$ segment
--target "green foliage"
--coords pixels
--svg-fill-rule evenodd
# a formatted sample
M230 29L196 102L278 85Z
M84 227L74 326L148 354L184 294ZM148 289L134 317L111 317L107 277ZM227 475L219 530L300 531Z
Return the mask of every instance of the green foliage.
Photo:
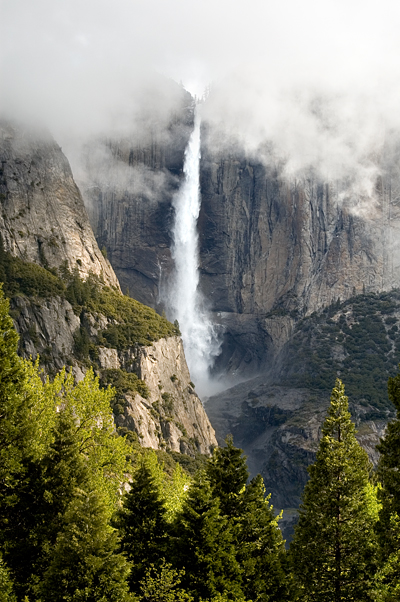
M145 578L147 567L151 564L158 566L160 559L165 555L166 545L166 513L162 497L162 492L160 484L160 475L150 456L146 455L142 457L139 465L133 476L129 492L123 497L123 506L118 516L118 525L121 535L121 549L132 564L132 569L129 581L131 590L139 594L139 582Z
M3 560L0 555L0 602L16 602L16 597L13 591L13 585L8 568L6 566Z
M109 326L102 333L102 342L105 346L112 347L122 350L135 345L149 345L160 338L178 335L178 329L152 309L143 305L135 300L105 286L101 292L97 301L90 301L87 306L88 310L100 313L113 320L118 322Z
M284 544L277 520L265 494L265 489L262 477L258 474L247 487L248 471L242 450L234 447L232 437L228 435L225 447L215 449L212 457L207 463L206 470L214 494L219 499L221 511L227 519L231 530L237 561L241 571L241 585L245 599L269 602L287 601L291 599L293 587L285 563L285 553Z
M43 573L49 562L57 536L64 523L64 516L70 503L74 499L77 489L86 485L88 476L84 460L79 450L75 423L67 413L59 412L54 429L54 439L44 457L39 460L31 458L27 461L23 476L14 487L15 502L8 512L6 521L1 534L5 545L6 558L16 580L16 589L20 599L31 594L36 582L43 578Z
M213 456L207 464L206 472L209 479L215 496L219 498L221 512L231 518L236 517L240 515L242 498L241 494L244 490L249 474L246 464L246 460L241 449L234 447L232 436L228 436L225 441L226 446L217 448L213 451Z
M172 568L172 564L167 563L164 558L158 568L151 564L146 570L145 576L140 585L139 599L148 602L190 602L194 599L185 590L178 588L185 571L178 571Z
M347 390L353 401L372 406L382 420L393 407L387 398L386 385L388 377L393 375L400 360L400 336L398 335L397 318L392 314L400 308L400 291L392 291L388 293L361 295L340 304L335 303L318 314L314 314L299 323L290 345L283 369L285 382L291 385L330 391L338 374L346 383Z
M371 491L369 479L371 468L366 452L360 447L355 437L355 428L348 411L348 402L342 383L338 378L331 397L331 403L324 425L316 461L309 469L310 479L305 487L299 520L291 547L296 577L302 589L302 601L338 602L358 600L362 601L373 600L372 583L376 567L376 541L374 533L374 525L376 521L376 501L371 503Z
M136 374L119 369L106 369L101 372L100 383L102 387L111 386L115 389L115 403L122 402L126 393L133 394L137 391L143 398L148 399L149 395L149 390L145 382L138 378Z
M70 272L66 262L60 266L58 275L56 270L51 270L13 256L5 250L0 238L0 276L6 296L11 297L22 294L29 296L48 298L59 296L69 301L78 315L83 311L102 314L117 323L110 324L101 334L100 343L106 346L122 350L135 345L149 345L160 338L180 335L179 326L171 324L166 318L159 315L152 309L125 295L121 294L118 290L105 287L103 282L92 273L85 281L80 277L78 268ZM89 356L89 338L86 330L82 327L75 337L76 350L81 360Z
M182 467L190 476L194 476L197 471L205 469L206 464L208 457L202 454L196 454L195 457L190 456L176 452L169 451L169 453L175 461L179 463Z
M26 364L17 354L18 337L8 313L9 305L0 287L0 508L2 508L13 495L12 489L14 481L21 469L24 456L29 453L30 440L35 426L31 419L31 412L33 403L27 385L27 369ZM0 525L1 523L1 509L0 511Z
M40 598L44 602L120 602L131 599L128 592L127 579L130 567L123 554L118 552L118 540L116 531L108 524L107 504L97 492L86 493L82 491L71 503L65 516L65 525L58 535L52 555L52 559L42 581L37 587Z
M247 600L255 600L267 602L285 602L291 600L294 592L294 588L286 560L286 554L281 532L278 526L279 517L274 516L273 509L265 492L265 487L261 476L257 475L246 488L242 495L241 513L237 521L235 546L237 553L237 558L242 570L242 587L244 595Z
M382 506L379 513L379 521L377 527L381 553L381 566L378 577L378 582L381 590L379 599L387 601L393 601L398 599L400 595L400 481L399 473L400 465L400 372L394 378L390 378L388 382L388 389L389 397L396 409L396 418L388 424L384 437L377 447L380 454L378 470L378 476L382 486L378 493Z
M173 557L177 568L181 570L185 569L185 574L182 578L182 582L185 588L197 600L211 598L219 594L226 594L230 597L242 597L240 582L241 578L240 571L235 555L232 530L227 519L220 512L218 498L214 497L211 487L205 473L200 472L196 477L183 504L182 510L177 516L174 526L174 549Z
M65 286L62 281L49 270L42 267L34 263L27 262L13 256L4 250L3 242L0 237L0 281L3 282L3 290L7 297L11 297L21 294L28 296L37 296L45 298L65 295Z

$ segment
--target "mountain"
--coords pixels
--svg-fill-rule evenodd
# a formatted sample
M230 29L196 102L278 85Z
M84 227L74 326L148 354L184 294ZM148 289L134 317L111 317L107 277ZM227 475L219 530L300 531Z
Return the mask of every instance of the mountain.
M222 335L222 346L214 370L228 382L245 381L210 398L205 405L220 444L230 431L236 443L245 450L252 473L261 472L276 508L297 508L307 475L307 465L314 460L322 423L337 373L348 386L352 412L359 429L359 438L375 464L377 460L375 447L392 412L386 393L386 379L395 373L399 358L395 330L398 326L396 287L400 285L400 260L398 244L400 185L398 144L387 145L375 159L380 174L369 197L357 193L353 182L339 179L324 182L312 168L296 177L287 175L282 160L258 161L236 145L220 150L212 144L219 135L203 122L200 173L202 202L198 225L200 248L200 286ZM171 271L171 199L177 184L163 188L158 197L99 183L94 170L83 193L87 207L97 206L93 222L95 233L120 275L129 275L129 290L137 299L161 308L163 281ZM145 167L154 183L159 175L182 176L183 150L190 131L192 105L185 101L167 143L179 150L174 167L160 160L162 147L156 143L154 155L136 138L107 141L117 164L131 170L132 179ZM356 356L359 343L364 346Z
M208 454L216 444L214 432L191 382L178 329L153 310L122 294L115 273L96 242L81 195L74 181L68 161L49 134L4 121L0 124L0 198L2 210L0 221L0 272L5 292L10 298L11 314L20 337L20 353L26 357L40 357L40 364L50 376L67 364L79 381L89 366L93 366L104 386L111 384L116 387L117 395L113 408L118 428L122 434L132 433L143 445L194 455L198 453Z

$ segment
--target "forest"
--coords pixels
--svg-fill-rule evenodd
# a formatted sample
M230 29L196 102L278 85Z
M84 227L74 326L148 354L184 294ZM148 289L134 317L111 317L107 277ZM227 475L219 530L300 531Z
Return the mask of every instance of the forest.
M115 430L112 409L115 387L102 385L90 368L83 381L75 383L72 374L63 369L51 379L44 376L38 363L20 358L17 353L18 337L9 314L9 301L0 295L0 602L70 602L141 601L146 602L255 601L392 601L400 598L400 374L388 380L388 395L397 412L379 446L380 464L374 472L365 451L358 444L342 381L336 379L315 463L311 465L293 541L287 550L279 528L279 516L271 506L263 480L259 475L250 480L245 458L229 436L224 447L214 449L212 457L191 462L162 461L160 454L139 447L134 438Z

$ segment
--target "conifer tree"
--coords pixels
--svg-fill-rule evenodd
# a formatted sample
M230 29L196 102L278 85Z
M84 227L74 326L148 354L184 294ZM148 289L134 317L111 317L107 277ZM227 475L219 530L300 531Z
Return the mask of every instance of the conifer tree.
M225 447L214 449L213 457L208 461L206 469L214 495L218 497L222 514L227 518L238 563L241 569L243 593L247 599L269 601L289 600L291 595L291 580L286 567L286 556L283 539L272 510L265 495L265 489L262 477L258 474L247 487L248 471L242 449L234 447L232 437L228 435Z
M302 588L301 600L317 602L364 602L375 599L371 592L375 565L376 543L374 535L375 507L369 479L371 468L366 452L359 445L355 437L355 428L351 420L343 384L338 378L332 393L330 406L324 425L316 462L309 468L310 478L304 491L299 520L291 547L295 573Z
M41 460L30 459L26 461L24 475L15 486L16 503L9 509L7 523L3 531L7 562L14 575L17 593L22 598L29 593L36 582L41 580L53 550L58 534L63 528L67 509L79 489L86 486L88 482L88 473L79 450L79 441L76 436L76 425L71 415L66 412L60 412L57 417L54 433L54 440L45 456Z
M225 440L226 446L216 448L211 459L207 462L206 472L215 496L219 498L221 513L231 518L240 516L240 507L242 500L241 494L244 490L249 474L246 463L246 459L243 455L243 451L233 445L233 439L230 434Z
M0 554L0 602L16 602L16 597L13 590L13 585L9 571Z
M8 502L12 501L14 481L19 475L22 468L21 463L25 453L29 450L29 444L34 426L30 419L31 401L27 393L26 382L26 370L24 361L17 356L18 337L11 318L8 313L9 309L9 301L5 298L0 284L0 508L3 510ZM2 514L0 510L0 527L1 529Z
M176 568L185 570L182 580L182 585L196 600L213 598L214 596L226 594L230 598L241 598L242 594L240 585L241 579L240 570L236 558L231 529L227 518L220 513L219 500L214 495L205 473L201 470L196 476L181 510L176 519L174 532L175 538L175 548L174 559Z
M65 516L65 526L59 534L53 552L51 561L42 581L37 587L37 598L45 602L123 602L130 599L127 581L129 566L124 555L118 552L118 540L117 533L108 523L108 512L107 503L100 493L93 492L86 494L83 490L70 504Z
M147 569L150 564L157 566L166 552L167 533L166 512L162 498L160 486L152 469L151 461L144 455L133 477L129 492L123 497L123 507L119 515L117 523L121 534L121 548L132 564L132 568L129 583L132 592L139 592L140 582L144 577Z
M382 486L378 493L381 504L377 526L377 532L380 546L381 568L378 577L378 581L380 592L380 600L394 601L400 599L400 372L393 378L389 378L388 385L389 398L396 408L396 418L388 424L384 437L376 448L380 453L380 459L378 469L378 476Z
M269 496L265 497L265 487L261 475L257 475L250 483L243 494L242 511L238 521L237 537L235 543L238 561L242 569L242 587L245 599L266 602L287 602L292 599L293 591L293 584L286 557L286 553L281 532L278 526L278 518L274 516L273 510L269 503Z

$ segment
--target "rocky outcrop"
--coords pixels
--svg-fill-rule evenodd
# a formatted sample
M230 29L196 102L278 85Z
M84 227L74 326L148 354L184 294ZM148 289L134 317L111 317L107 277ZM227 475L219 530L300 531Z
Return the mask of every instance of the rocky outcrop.
M200 453L209 454L217 444L215 434L200 400L195 392L186 363L181 339L177 337L158 340L152 346L139 348L136 359L137 374L146 384L149 390L149 394L146 400L138 394L133 397L127 396L128 403L125 407L124 414L117 417L117 425L128 427L139 435L142 445L156 449L165 448L182 453Z
M134 344L130 347L113 348L102 336L108 327L118 328L118 320L99 311L91 310L77 303L73 307L66 297L66 288L63 297L48 294L46 298L15 296L10 301L11 314L20 337L20 353L25 357L40 358L40 364L51 377L65 365L80 379L91 364L102 378L107 371L119 371L123 374L135 374L141 381L148 394L146 398L136 393L126 393L122 414L120 403L114 410L118 426L136 431L142 445L193 454L200 453L208 454L216 444L214 432L191 382L180 337L171 337L155 341L149 346ZM32 262L51 270L68 267L85 281L90 274L95 274L114 290L109 292L119 297L119 282L109 262L100 251L92 231L80 193L73 179L69 165L59 146L46 134L24 128L20 125L0 122L0 198L2 209L0 220L0 232L5 250L26 262ZM186 141L182 141L182 153L154 144L149 154L140 153L140 159L172 174L174 167L178 173ZM127 162L140 161L137 156Z
M122 412L120 406L114 408L117 426L136 432L142 445L156 449L165 449L193 455L197 453L209 454L217 444L214 432L201 402L194 390L185 358L182 342L178 336L156 341L150 346L138 346L122 350L97 345L97 360L92 364L100 376L104 370L119 370L137 375L147 387L147 396L143 397L138 393L126 393ZM76 358L76 336L83 326L93 338L116 321L99 314L81 313L79 317L75 315L70 304L63 299L33 300L17 297L11 301L12 313L18 331L21 335L21 354L27 357L40 355L48 373L54 373L66 364L70 365L77 379L82 378L87 368L87 363Z
M201 402L194 389L186 363L182 342L179 337L170 337L153 342L151 346L137 346L122 350L96 345L97 352L91 354L97 357L91 364L99 375L108 370L119 370L137 375L147 387L147 397L143 397L138 393L126 393L123 407L114 407L117 426L136 432L142 446L169 450L193 455L197 453L209 454L217 444L214 432ZM10 306L13 320L20 337L20 355L35 359L38 355L47 374L53 375L67 364L78 380L82 379L89 365L87 360L80 359L76 349L77 337L83 327L93 339L110 324L115 325L115 320L107 319L104 315L84 312L77 316L69 302L58 297L49 299L28 299L24 297L13 297Z
M91 273L101 276L106 284L119 288L119 284L111 265L102 255L93 234L82 198L73 178L69 164L61 149L48 134L17 125L2 121L0 127L0 200L1 204L0 229L5 249L13 255L46 267L57 268L64 264L72 271L76 269L84 280Z

